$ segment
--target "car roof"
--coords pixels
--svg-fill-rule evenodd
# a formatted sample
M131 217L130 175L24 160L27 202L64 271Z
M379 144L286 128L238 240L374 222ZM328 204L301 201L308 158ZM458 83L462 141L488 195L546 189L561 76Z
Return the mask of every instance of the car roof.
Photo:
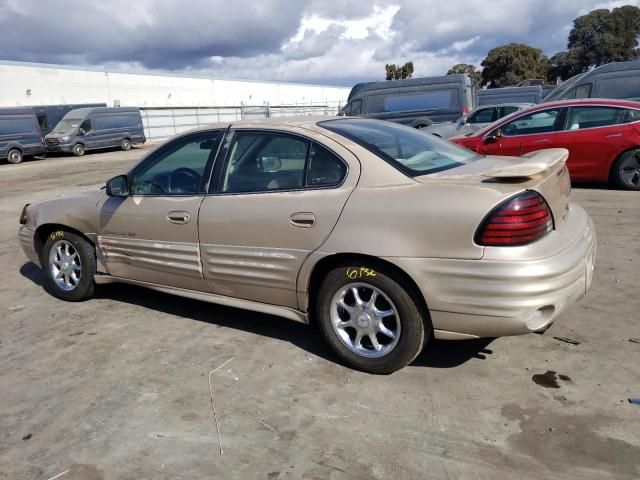
M622 99L600 98L587 98L583 99L574 99L551 101L544 103L538 104L533 108L549 108L555 106L591 105L595 104L599 105L618 106L636 108L640 108L640 102L632 100Z
M277 128L282 127L297 128L303 128L309 130L319 131L323 130L319 123L331 121L353 120L355 119L387 123L386 121L378 120L364 117L324 116L314 115L316 116L293 116L251 119L239 120L227 122L212 123L207 125L188 130L181 134L195 133L214 129L241 128L251 129L252 128Z

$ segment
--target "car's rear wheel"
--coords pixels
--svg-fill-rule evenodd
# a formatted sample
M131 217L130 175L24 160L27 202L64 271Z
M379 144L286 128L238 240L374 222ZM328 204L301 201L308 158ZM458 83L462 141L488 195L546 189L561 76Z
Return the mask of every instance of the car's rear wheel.
M85 153L85 148L83 144L77 143L79 144L75 144L73 148L73 154L76 156L83 156Z
M426 320L404 282L386 268L378 266L355 265L339 267L329 272L321 286L316 303L317 320L323 336L336 353L349 365L355 368L373 373L388 374L398 370L410 363L420 352L430 332Z
M613 166L612 173L612 178L616 186L624 189L635 190L640 190L640 149L634 149L623 154L617 159Z
M7 159L9 163L15 164L20 163L23 161L23 155L21 151L17 149L10 149L8 153Z
M122 140L121 145L121 149L125 151L127 151L131 150L132 146L131 140L127 138L126 138Z
M45 275L47 289L55 296L67 301L81 301L93 297L95 290L94 277L96 270L96 262L93 248L89 242L77 234L62 230L58 230L49 235L43 249L42 256L42 263Z

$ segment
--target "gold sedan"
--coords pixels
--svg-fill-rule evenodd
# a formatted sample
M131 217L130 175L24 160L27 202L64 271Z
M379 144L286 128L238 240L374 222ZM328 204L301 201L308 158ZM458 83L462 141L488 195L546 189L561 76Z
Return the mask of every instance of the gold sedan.
M565 149L543 150L522 158L481 156L419 131L393 123L357 118L332 119L307 117L219 124L178 135L146 155L132 170L109 180L103 190L27 205L21 215L20 240L27 257L43 268L49 292L64 300L77 301L92 298L97 284L124 282L205 301L283 316L300 322L317 322L325 339L346 364L374 373L390 373L412 362L431 338L458 339L514 335L545 330L570 303L586 294L592 279L596 240L593 223L583 209L569 202L570 186Z

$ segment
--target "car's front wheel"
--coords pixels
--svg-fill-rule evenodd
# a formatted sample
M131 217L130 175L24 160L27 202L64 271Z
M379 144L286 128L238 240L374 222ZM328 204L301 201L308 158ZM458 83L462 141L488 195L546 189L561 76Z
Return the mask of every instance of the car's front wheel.
M420 352L430 333L428 321L414 300L407 285L389 270L381 266L354 265L336 268L327 275L320 289L316 304L317 320L323 336L336 353L350 366L371 373L388 374L398 370L410 363Z
M83 144L77 143L79 144L75 144L73 148L73 154L76 156L83 156L85 153L85 148Z
M58 298L68 301L81 301L93 297L95 289L94 278L96 270L96 261L93 248L90 243L79 235L63 230L57 230L48 236L42 252L42 263L45 275L47 289Z

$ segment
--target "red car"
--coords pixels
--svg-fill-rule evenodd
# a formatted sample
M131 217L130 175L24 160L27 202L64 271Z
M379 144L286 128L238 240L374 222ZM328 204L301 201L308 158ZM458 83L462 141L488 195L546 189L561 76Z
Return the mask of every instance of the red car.
M605 99L581 99L546 103L510 115L474 133L453 137L448 140L482 154L494 155L519 156L532 151L548 148L560 147L568 149L570 153L567 164L573 181L584 182L609 182L626 189L640 190L640 102Z

